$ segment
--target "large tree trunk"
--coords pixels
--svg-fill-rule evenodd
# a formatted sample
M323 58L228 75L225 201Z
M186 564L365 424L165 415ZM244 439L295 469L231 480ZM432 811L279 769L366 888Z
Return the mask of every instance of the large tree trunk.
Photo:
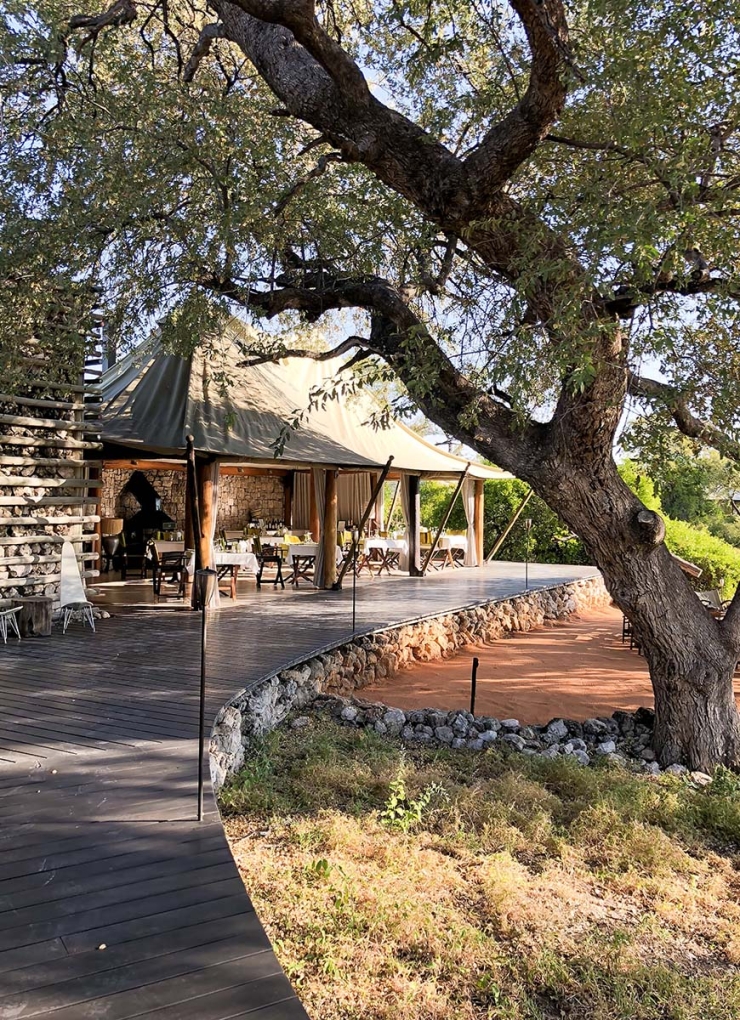
M706 649L679 634L676 639L682 654L668 657L652 655L650 661L651 678L655 695L656 719L653 742L659 761L664 765L681 762L709 773L718 762L730 766L740 764L740 719L736 705L733 684L735 660L724 656L718 663L715 649Z
M719 764L740 765L740 722L733 691L733 677L739 650L722 625L702 606L681 569L663 544L664 526L658 514L646 509L621 480L612 461L602 461L599 466L560 461L555 469L531 479L534 487L582 538L616 603L632 623L639 644L649 666L654 693L656 714L653 747L662 765L678 762L706 771Z

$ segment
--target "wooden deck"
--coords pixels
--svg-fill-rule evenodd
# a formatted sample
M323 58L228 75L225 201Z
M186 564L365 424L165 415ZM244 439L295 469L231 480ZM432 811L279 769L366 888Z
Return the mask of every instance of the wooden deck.
M199 616L171 602L152 606L146 585L106 589L103 601L117 615L100 623L97 635L73 623L68 633L0 647L0 1020L48 1016L58 1020L237 1020L295 1020L307 1016L282 972L242 884L225 839L211 791L206 793L206 818L200 825L196 820ZM208 666L208 718L233 694L278 666L350 634L351 589L339 593L256 590L247 581L238 600L213 615ZM494 564L480 570L449 570L419 581L397 576L358 586L358 631L522 591L522 564ZM593 575L591 568L531 566L531 588Z

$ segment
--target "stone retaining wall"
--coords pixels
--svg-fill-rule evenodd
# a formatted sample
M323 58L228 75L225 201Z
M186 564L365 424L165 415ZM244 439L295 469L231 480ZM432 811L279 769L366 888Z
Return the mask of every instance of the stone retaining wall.
M321 694L348 695L373 683L396 675L399 671L415 662L424 662L452 657L465 644L490 643L512 632L529 630L549 620L567 618L572 613L608 605L611 599L599 576L424 618L389 628L370 632L326 648L305 660L294 663L267 676L239 694L218 713L211 736L210 755L212 782L217 792L227 777L242 768L247 747L282 722L291 711L303 708Z

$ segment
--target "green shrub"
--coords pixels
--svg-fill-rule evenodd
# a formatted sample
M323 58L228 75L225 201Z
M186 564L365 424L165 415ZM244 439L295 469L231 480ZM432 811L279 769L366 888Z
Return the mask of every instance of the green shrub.
M528 517L533 522L529 538L529 558L533 561L557 563L589 563L580 540L569 538L569 530L552 510L539 497L533 496L497 555L497 559L523 561L526 555L527 537L524 522ZM484 489L484 548L486 552L491 548L528 492L530 487L519 479L486 481ZM431 529L437 528L443 519L454 489L450 483L428 481L422 483L420 490L421 518L423 525ZM463 531L467 527L462 501L459 497L454 506L447 525L448 530Z
M686 522L666 518L666 546L675 554L695 564L702 569L702 576L693 582L697 590L722 589L725 598L731 597L740 581L740 552L733 546L709 533L704 527L691 525Z

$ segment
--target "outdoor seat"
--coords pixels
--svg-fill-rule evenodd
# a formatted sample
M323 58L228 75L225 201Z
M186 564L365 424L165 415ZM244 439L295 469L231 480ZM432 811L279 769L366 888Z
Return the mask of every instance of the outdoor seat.
M169 551L161 554L157 554L154 562L153 583L153 588L155 595L162 596L162 583L176 585L176 592L164 592L164 596L183 597L185 592L186 578L187 552Z
M696 591L697 596L701 602L714 617L720 619L725 615L726 610L730 603L730 600L723 600L720 588L708 591Z
M301 579L313 584L314 578L316 555L298 555L294 554L292 557L292 566L293 570L290 581L293 585L298 586Z
M275 589L279 583L282 589L286 588L282 572L282 565L283 559L279 547L268 545L263 546L259 537L255 536L253 540L253 550L258 560L259 568L256 577L257 589L261 588L263 582L273 584ZM274 570L274 577L264 578L264 570L267 565Z
M228 588L219 586L219 592L235 599L237 594L236 586L237 574L237 566L230 564L224 564L216 567L219 582L228 578Z
M73 612L82 611L83 622L88 622L93 632L95 632L95 626L92 603L87 599L74 547L70 541L63 541L61 557L60 605L63 615L63 632L65 634Z
M22 607L18 607L0 610L0 634L3 638L3 642L7 643L8 630L10 629L20 641L21 636L18 624L17 615L20 614Z

